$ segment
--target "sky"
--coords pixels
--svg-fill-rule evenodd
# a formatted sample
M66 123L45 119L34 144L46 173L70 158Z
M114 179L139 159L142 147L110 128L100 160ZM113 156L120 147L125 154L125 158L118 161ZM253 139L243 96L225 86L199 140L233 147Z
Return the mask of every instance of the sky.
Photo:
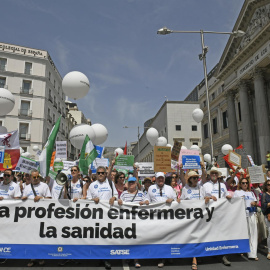
M180 101L185 99L188 95L203 79L203 65L198 56L201 52L200 34L183 34L157 35L157 30L165 26L173 30L183 30L232 31L244 1L243 0L68 0L1 0L1 22L0 27L1 37L0 42L9 43L48 51L62 77L72 71L79 71L85 74L90 82L90 90L86 97L76 101L80 110L85 114L86 118L90 118L93 124L98 123L103 124L108 130L108 140L102 145L120 147L137 140L139 126L142 135L144 122L154 116L167 98L170 101ZM205 34L205 45L209 47L207 55L207 68L209 72L218 62L226 45L229 35ZM124 130L124 126L131 127Z

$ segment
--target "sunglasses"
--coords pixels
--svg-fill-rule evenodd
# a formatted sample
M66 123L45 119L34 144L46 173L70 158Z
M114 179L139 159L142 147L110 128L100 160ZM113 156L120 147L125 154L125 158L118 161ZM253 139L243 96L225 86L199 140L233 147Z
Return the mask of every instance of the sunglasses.
M191 179L199 180L198 179L200 178L198 177L191 177Z
M101 175L99 174L103 175L106 173L104 172L97 172L98 175Z
M71 170L71 172L75 172L79 170Z
M4 177L10 177L12 175L8 174L4 174Z
M36 179L40 178L38 177L40 176L34 176L31 178Z
M125 179L125 177L119 177L119 179Z
M241 182L241 184L246 184L247 186L248 182Z
M267 184L267 186L270 186L270 184Z

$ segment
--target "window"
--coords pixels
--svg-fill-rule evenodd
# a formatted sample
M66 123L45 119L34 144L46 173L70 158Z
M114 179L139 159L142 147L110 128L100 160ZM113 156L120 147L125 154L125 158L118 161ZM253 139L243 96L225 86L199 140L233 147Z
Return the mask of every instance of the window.
M30 101L21 101L20 115L29 116L30 114Z
M60 96L60 86L58 86L58 93Z
M197 125L192 125L192 131L197 131Z
M181 125L176 125L175 127L176 131L181 131Z
M208 124L206 124L208 123L204 124L203 128L204 132L204 139L207 139L208 137Z
M47 130L47 138L48 138L50 134L50 130L48 128Z
M239 121L241 121L241 106L239 101L238 104L238 111L239 117Z
M54 79L54 88L56 88L56 81Z
M198 142L193 142L193 145L197 145L198 147Z
M20 123L19 126L19 138L22 139L29 139L29 135L28 132L29 128L29 124L27 123Z
M0 59L0 71L6 71L6 69L7 59L1 58Z
M31 85L32 87L32 82L30 81L23 80L22 93L29 94L30 93Z
M206 101L203 101L203 107L206 107Z
M226 111L222 113L223 121L223 129L229 128L228 127L228 120L227 109Z
M213 120L213 134L217 134L218 133L217 124L217 118L213 118L212 122Z
M53 114L53 124L55 124L55 114Z
M28 62L25 63L25 68L24 73L28 75L31 75L32 73L32 63Z
M51 73L50 71L48 76L49 80L51 80Z
M20 148L22 148L24 152L28 152L27 149L27 147L20 146L22 147Z
M0 88L7 88L6 85L6 78L4 77L0 77Z
M215 93L212 93L211 97L212 101L215 99Z

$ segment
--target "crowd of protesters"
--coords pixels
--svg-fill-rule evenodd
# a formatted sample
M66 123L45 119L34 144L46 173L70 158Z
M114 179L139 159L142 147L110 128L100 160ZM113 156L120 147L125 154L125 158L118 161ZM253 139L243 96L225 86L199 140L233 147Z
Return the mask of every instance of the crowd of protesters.
M249 259L258 261L257 252L258 245L267 238L267 246L268 250L267 259L270 259L270 171L267 171L267 180L262 184L252 184L248 175L240 173L241 168L237 167L234 172L231 169L229 177L223 177L217 167L213 167L207 172L204 163L201 163L201 170L183 170L181 163L178 166L177 172L172 172L168 173L158 172L152 177L145 177L140 184L138 176L138 169L134 164L134 169L132 173L127 176L125 173L114 170L114 160L109 167L98 167L94 175L90 169L87 176L82 175L78 166L73 166L70 170L70 178L63 186L50 177L42 178L37 170L32 170L31 173L16 173L10 169L6 169L0 176L0 200L11 199L23 199L21 200L33 199L35 203L42 199L69 199L75 202L80 199L84 199L93 200L97 205L100 200L108 201L110 205L117 204L121 205L127 202L132 202L141 205L145 204L147 205L156 202L163 202L170 204L174 201L181 204L181 200L205 200L206 204L211 200L215 201L221 198L225 198L229 200L234 197L242 197L245 199L247 224L249 236L250 247L250 251L247 255ZM45 260L30 260L26 266L30 267L36 264L44 265ZM221 256L221 260L226 267L232 265L227 256ZM197 269L197 259L193 257L191 267L193 270ZM107 260L103 261L106 269L111 269L111 263ZM158 264L159 269L164 267L165 260L161 259ZM140 268L141 266L138 260L134 260L134 264L136 268ZM63 266L70 261L64 260L58 264ZM3 263L7 260L0 260Z

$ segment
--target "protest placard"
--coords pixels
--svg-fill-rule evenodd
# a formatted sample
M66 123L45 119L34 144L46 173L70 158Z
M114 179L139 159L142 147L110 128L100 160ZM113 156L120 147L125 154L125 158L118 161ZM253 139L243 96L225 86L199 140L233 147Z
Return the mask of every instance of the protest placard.
M139 165L139 169L138 174L139 177L151 177L155 175L154 168L154 163L152 162L141 162L137 165Z
M155 146L154 149L154 171L157 172L170 172L171 170L171 147L159 146Z
M67 142L65 141L56 141L56 151L55 158L66 159L67 159Z
M267 179L265 173L265 169L264 165L258 166L254 165L256 166L248 167L248 172L250 176L251 183L264 183L266 180Z
M228 176L228 168L217 168L217 170L222 174L220 175L227 178Z
M134 158L134 156L132 155L118 155L115 160L115 163L114 168L116 169L120 169L133 170Z
M15 170L20 171L25 173L29 173L32 169L34 169L38 170L39 166L39 162L28 158L24 157L21 156L16 166Z
M241 157L241 167L244 169L248 168L249 164L249 161L246 150L244 149L246 148L241 147L243 148L237 148L233 151L236 153L240 155Z
M231 150L229 150L229 155L228 153L229 157L228 155L229 162L237 166L240 166L241 168L241 155L238 154Z
M97 158L102 158L102 157L105 147L100 147L102 146L95 145L95 148L98 154Z
M180 152L182 145L182 143L177 141L174 141L174 143L173 147L171 151L171 159L174 160L178 161Z
M69 169L76 164L75 163L74 161L63 161L63 164L64 168L62 169L67 170Z
M55 172L59 172L57 171L61 170L59 171L63 170L64 166L63 162L61 161L56 161L58 162L54 162L54 164L53 168Z
M182 158L183 169L199 169L201 168L200 163L200 156L198 155L183 155Z
M199 151L198 150L194 150L182 149L180 152L178 163L181 164L182 162L182 156L185 155L185 156L190 155L194 155L198 156L199 155Z
M105 168L109 166L109 159L105 158L96 158L91 164L90 169L91 167L92 173L96 173L96 169L100 166L106 167Z

